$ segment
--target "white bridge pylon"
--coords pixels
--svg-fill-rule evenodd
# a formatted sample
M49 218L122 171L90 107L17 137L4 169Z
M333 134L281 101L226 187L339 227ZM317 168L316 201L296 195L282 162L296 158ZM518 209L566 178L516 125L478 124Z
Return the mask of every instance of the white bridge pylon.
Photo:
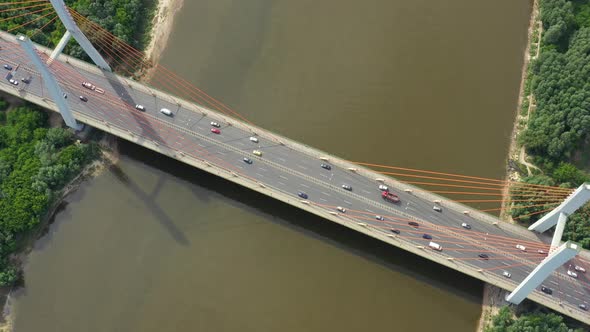
M568 216L587 203L590 199L590 183L584 183L557 207L532 225L527 229L541 233L556 225L556 228L552 239L550 254L519 284L515 290L506 297L507 301L515 304L519 304L523 300L551 274L555 270L577 255L581 249L580 245L569 241L560 246L563 233Z

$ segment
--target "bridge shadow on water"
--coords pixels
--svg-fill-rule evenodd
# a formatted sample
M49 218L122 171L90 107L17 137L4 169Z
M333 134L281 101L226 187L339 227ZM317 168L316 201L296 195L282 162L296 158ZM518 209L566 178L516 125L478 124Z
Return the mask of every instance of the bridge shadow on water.
M189 187L197 199L205 201L214 199L225 198L224 203L246 210L267 220L336 247L419 281L454 294L474 303L481 303L483 282L458 272L339 225L228 181L126 141L120 140L119 145L121 154L131 159L162 171L189 183ZM120 179L130 186L131 190L149 205L153 205L153 211L162 224L179 243L186 245L189 241L160 208L153 201L159 189L164 183L163 177L159 178L155 191L150 194L144 193L122 173Z

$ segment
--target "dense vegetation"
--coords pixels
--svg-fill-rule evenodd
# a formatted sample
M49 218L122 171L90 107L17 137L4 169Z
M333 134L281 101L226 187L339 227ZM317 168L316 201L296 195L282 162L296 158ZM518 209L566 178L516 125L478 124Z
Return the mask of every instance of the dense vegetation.
M536 103L536 109L531 115L527 128L520 137L520 141L526 148L528 153L533 156L535 163L543 170L543 175L538 174L523 179L528 183L574 188L585 182L590 180L590 175L582 169L590 170L590 158L578 160L576 155L590 155L590 111L590 2L586 0L540 0L540 17L543 24L543 33L541 41L541 50L539 58L531 63L528 81L526 88L532 90ZM565 238L581 242L586 248L590 248L590 206L587 206L571 217L566 227ZM525 202L520 204L521 208L512 209L511 215L520 221L529 224L535 221L544 214L538 213L548 208ZM513 199L520 200L526 199L513 194ZM541 199L541 195L532 199Z
M94 144L75 144L72 131L60 128L47 128L46 114L30 106L17 108L7 113L4 101L0 105L0 249L0 285L4 286L13 283L18 277L17 268L10 262L9 257L17 249L17 242L38 225L64 185L80 172L81 168L97 155L98 149Z
M133 47L141 49L147 44L151 18L157 4L157 0L65 0L66 4L84 16L97 23ZM31 39L40 44L52 48L58 43L65 30L62 24L58 20L50 22L54 15L43 16L50 11L39 11L44 7L32 7L39 3L23 4L21 0L6 0L2 2L16 2L13 6L18 8L31 7L15 11L0 11L0 29L6 31L16 28L11 33L34 34ZM70 42L64 52L77 57L84 58L81 48L74 42ZM42 31L35 32L35 30L44 27ZM31 23L19 28L19 26L29 22ZM3 6L2 9L9 7Z
M492 318L492 326L488 326L485 330L485 332L582 332L582 329L573 329L568 327L563 321L563 317L560 316L553 313L546 314L537 312L529 314L523 314L515 319L512 314L508 306L502 308L497 315Z

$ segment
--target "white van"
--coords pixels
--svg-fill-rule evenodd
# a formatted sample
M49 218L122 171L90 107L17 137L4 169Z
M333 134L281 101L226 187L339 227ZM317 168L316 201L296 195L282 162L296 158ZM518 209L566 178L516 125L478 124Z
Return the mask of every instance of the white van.
M430 242L429 245L429 247L433 249L438 251L442 251L443 249L441 245L434 242Z
M173 114L170 110L166 108L163 108L159 111L163 114L168 116L172 116Z

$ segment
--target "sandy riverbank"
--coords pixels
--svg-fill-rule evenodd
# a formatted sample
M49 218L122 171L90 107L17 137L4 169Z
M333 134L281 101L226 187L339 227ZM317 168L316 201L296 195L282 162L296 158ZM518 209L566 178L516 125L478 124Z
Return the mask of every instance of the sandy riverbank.
M539 13L538 0L534 0L528 30L526 47L524 53L524 59L521 71L521 78L519 91L519 95L507 161L507 167L506 180L511 181L518 181L520 178L520 171L513 165L521 165L525 167L528 174L531 173L530 169L536 167L526 162L526 154L523 147L518 144L518 138L520 134L526 127L530 114L534 107L534 100L531 95L525 95L525 83L527 79L527 72L530 61L535 59L539 55L540 42L539 42L542 26L539 20ZM483 332L491 322L492 317L498 313L499 309L507 303L504 299L508 292L498 287L488 284L484 285L482 304L482 313L477 328L477 332ZM506 210L509 205L509 188L505 187L503 194L503 202L502 206L501 219L507 222L514 222ZM528 105L526 114L520 114L526 100ZM534 43L533 36L537 29L537 42ZM530 52L532 47L535 52Z
M161 57L162 53L166 46L169 37L172 31L174 18L183 6L184 0L159 0L158 6L152 22L152 28L150 34L150 41L144 52L147 59L153 64L158 64ZM145 79L149 79L149 71L148 74L144 76Z

